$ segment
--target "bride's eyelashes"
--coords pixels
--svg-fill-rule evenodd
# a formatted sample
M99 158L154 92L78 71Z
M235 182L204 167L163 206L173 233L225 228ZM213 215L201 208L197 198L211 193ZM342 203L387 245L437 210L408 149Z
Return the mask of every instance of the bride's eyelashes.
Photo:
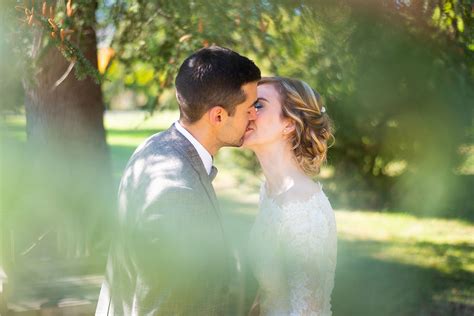
M260 102L256 102L254 106L256 110L258 110L262 108L263 108L263 106Z

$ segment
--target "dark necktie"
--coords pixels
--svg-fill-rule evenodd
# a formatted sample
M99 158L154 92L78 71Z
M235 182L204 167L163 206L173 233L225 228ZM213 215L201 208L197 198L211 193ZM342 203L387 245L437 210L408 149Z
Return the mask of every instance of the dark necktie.
M210 178L211 183L215 178L218 172L218 169L214 166L212 166L209 176Z

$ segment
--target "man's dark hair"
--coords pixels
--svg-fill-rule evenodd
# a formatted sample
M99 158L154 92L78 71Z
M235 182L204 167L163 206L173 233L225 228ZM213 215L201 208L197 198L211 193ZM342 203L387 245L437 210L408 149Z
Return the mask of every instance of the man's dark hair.
M180 112L180 118L189 123L193 123L197 121L211 108L218 105L223 107L230 115L234 114L236 105L245 101L246 96L244 92L241 88L244 84L260 80L261 76L259 68L249 59L229 49L217 46L212 46L207 48L203 48L194 53L186 59L180 67L175 82Z

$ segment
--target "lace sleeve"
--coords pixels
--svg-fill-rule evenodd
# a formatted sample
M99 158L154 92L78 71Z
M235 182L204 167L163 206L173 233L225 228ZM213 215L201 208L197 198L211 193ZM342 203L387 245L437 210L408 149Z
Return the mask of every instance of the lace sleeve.
M294 203L286 208L285 217L281 226L282 248L284 254L290 309L290 315L294 316L299 315L331 315L330 296L333 287L336 253L336 229L332 209L324 196L315 196L310 200L303 203Z

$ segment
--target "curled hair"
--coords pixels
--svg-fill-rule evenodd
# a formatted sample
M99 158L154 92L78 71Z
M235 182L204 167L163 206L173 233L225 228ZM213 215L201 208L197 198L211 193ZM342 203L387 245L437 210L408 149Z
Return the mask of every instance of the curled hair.
M325 113L320 95L315 91L304 81L290 78L280 77L265 77L260 80L259 85L270 84L274 86L279 94L283 117L291 119L295 124L295 130L288 135L296 161L304 172L309 175L315 175L319 173L321 165L326 161L328 146L328 141L331 139L334 143L333 129L333 125L328 115Z

